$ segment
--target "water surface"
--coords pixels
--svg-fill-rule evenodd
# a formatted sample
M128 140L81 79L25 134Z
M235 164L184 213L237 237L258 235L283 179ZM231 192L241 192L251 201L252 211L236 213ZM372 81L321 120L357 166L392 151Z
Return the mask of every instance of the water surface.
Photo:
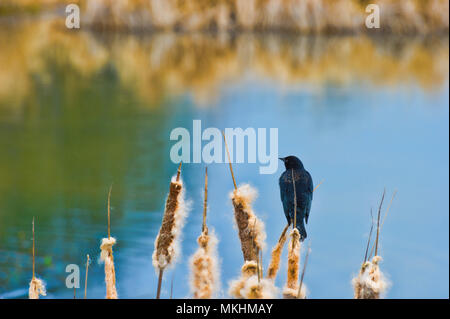
M324 181L315 194L308 229L312 250L305 280L311 298L352 298L351 280L362 260L370 222L369 211L376 208L386 186L388 200L395 189L398 193L382 231L381 254L384 258L382 266L392 283L388 298L448 298L448 190L449 142L448 37L417 38L311 37L276 34L108 34L65 31L47 20L36 24L24 23L0 28L0 283L0 298L25 298L31 274L31 219L36 218L37 274L47 282L48 298L72 298L73 291L65 287L65 265L73 263L84 269L86 254L91 255L88 292L90 298L104 298L103 267L98 264L100 239L106 236L106 195L112 183L112 234L118 241L115 251L118 294L123 298L154 298L157 278L151 260L154 240L159 229L170 178L178 166L170 161L170 130L179 126L191 129L193 119L201 119L203 127L279 128L279 156L298 155L317 183ZM221 262L222 296L227 297L228 282L239 274L242 258L229 199L232 183L227 164L210 164L209 169L209 227L218 234ZM172 279L174 298L189 297L187 259L193 254L201 227L204 164L185 164L183 175L192 208L183 233L182 260L165 277L162 296L169 297ZM260 195L254 204L255 211L266 223L268 249L263 253L264 264L267 268L270 251L285 224L277 183L282 167L274 175L259 175L258 164L235 164L237 183L249 183L257 188ZM282 288L286 275L285 262L275 282Z

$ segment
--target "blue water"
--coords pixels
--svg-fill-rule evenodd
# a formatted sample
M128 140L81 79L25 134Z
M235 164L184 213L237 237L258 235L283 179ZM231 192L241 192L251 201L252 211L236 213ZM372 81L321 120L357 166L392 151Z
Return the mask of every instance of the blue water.
M83 288L85 256L90 253L92 261L89 271L88 298L105 297L103 266L98 264L100 239L106 236L106 196L109 186L113 183L111 233L119 241L114 250L118 293L120 298L155 298L157 278L151 260L155 238L159 229L170 179L178 166L170 161L170 131L177 126L192 129L192 120L202 120L202 128L278 128L279 156L296 155L301 159L316 184L323 182L315 192L308 226L308 238L302 251L302 261L306 245L310 244L311 252L305 278L310 298L352 298L351 278L358 272L363 257L370 226L370 209L376 210L384 189L386 193L384 212L393 192L397 193L381 233L380 254L383 258L381 268L391 283L387 298L449 298L449 292L449 213L449 110L448 65L445 79L427 87L419 85L420 79L407 77L394 83L355 80L343 84L305 79L286 84L276 76L261 76L248 61L240 66L249 71L218 83L212 98L200 103L189 81L179 90L168 88L163 99L144 99L131 88L123 84L122 70L113 56L107 64L87 77L65 66L65 58L58 62L46 59L43 75L31 73L29 77L33 88L21 102L0 101L0 279L0 298L26 298L28 283L31 277L31 218L36 217L37 272L48 284L48 298L73 298L73 291L64 287L66 264L80 264ZM239 275L242 257L229 194L233 187L228 164L210 164L209 169L209 200L208 225L219 237L219 253L221 260L221 297L227 297L228 282ZM172 279L174 298L190 297L188 259L195 251L202 220L202 193L205 164L183 164L183 177L192 207L183 232L181 261L164 275L162 298L169 298ZM267 269L270 252L285 224L278 188L278 178L284 169L280 165L274 175L260 175L258 164L234 164L237 182L252 184L260 192L253 208L266 224L267 248L263 255L264 265ZM283 288L286 276L286 250L276 284ZM51 47L46 49L49 56L62 54ZM201 72L194 70L187 78L197 79ZM159 89L159 78L149 82ZM150 56L149 47L143 46L142 51ZM131 37L137 44L147 40ZM77 297L84 295L82 288L77 290Z

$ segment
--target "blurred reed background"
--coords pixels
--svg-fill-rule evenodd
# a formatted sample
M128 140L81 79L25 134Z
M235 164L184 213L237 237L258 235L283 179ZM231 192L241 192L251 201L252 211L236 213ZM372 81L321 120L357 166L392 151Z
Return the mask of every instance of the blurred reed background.
M83 22L97 28L120 29L156 29L199 30L211 29L226 30L284 30L319 33L326 32L365 31L364 22L367 15L365 8L370 3L381 5L381 24L384 31L397 32L431 32L447 30L449 23L449 3L445 0L406 0L402 1L392 0L236 0L198 0L194 1L172 0L80 0L76 1L60 0L4 0L0 6L0 12L37 11L69 3L78 3L83 7Z
M0 298L25 297L31 273L29 224L36 215L37 268L47 283L48 297L73 297L73 291L64 287L67 263L84 264L87 252L92 258L88 297L104 298L104 272L98 264L100 239L105 236L105 200L109 185L114 182L111 229L118 242L114 249L118 297L153 298L157 276L152 272L151 255L162 217L167 183L177 166L169 161L170 130L178 126L190 129L193 119L202 119L205 127L279 127L279 156L294 153L304 160L316 183L325 177L326 181L314 198L309 231L314 245L305 280L312 298L353 297L350 280L359 267L369 219L369 205L376 205L382 187L399 189L398 199L384 230L383 267L393 282L389 297L448 297L448 259L448 72L449 68L448 1L264 0L179 1L175 0L123 1L1 0L0 11ZM231 188L228 167L214 163L210 168L208 225L217 231L223 292L231 279L240 276L242 259L232 217L233 208L227 195ZM251 182L261 194L254 207L267 226L267 249L264 253L264 269L285 222L278 193L277 174L269 176L258 175L256 165L240 164L234 166L242 182ZM187 197L195 200L192 212L201 212L204 166L188 164L183 167ZM189 297L188 263L182 263L164 275L163 298L169 297L170 280L175 277L174 297ZM183 260L194 253L202 214L192 213L186 224L182 244ZM81 31L64 28L64 4L79 3L81 7ZM365 7L369 2L381 4L381 31L364 29ZM281 288L287 271L282 263L276 284ZM429 202L415 200L425 194ZM424 235L414 236L420 227Z

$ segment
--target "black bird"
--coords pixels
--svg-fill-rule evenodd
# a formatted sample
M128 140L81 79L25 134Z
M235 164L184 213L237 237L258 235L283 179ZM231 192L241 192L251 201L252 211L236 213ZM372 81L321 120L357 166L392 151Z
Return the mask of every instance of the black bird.
M303 241L307 236L304 221L308 222L313 196L313 182L309 172L305 170L302 162L296 156L290 156L279 159L284 162L286 170L282 174L279 179L280 193L284 211L287 221L289 225L294 222L294 188L292 175L294 177L296 198L297 205L296 208L296 227L299 231L300 235L300 240Z

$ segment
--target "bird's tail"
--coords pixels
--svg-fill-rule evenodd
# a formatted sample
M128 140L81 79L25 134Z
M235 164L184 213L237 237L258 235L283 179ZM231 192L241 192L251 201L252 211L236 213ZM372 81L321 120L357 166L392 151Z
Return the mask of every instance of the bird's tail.
M304 223L303 222L303 221L299 223L297 223L296 227L298 230L300 234L300 240L301 242L305 240L307 238L307 234Z

